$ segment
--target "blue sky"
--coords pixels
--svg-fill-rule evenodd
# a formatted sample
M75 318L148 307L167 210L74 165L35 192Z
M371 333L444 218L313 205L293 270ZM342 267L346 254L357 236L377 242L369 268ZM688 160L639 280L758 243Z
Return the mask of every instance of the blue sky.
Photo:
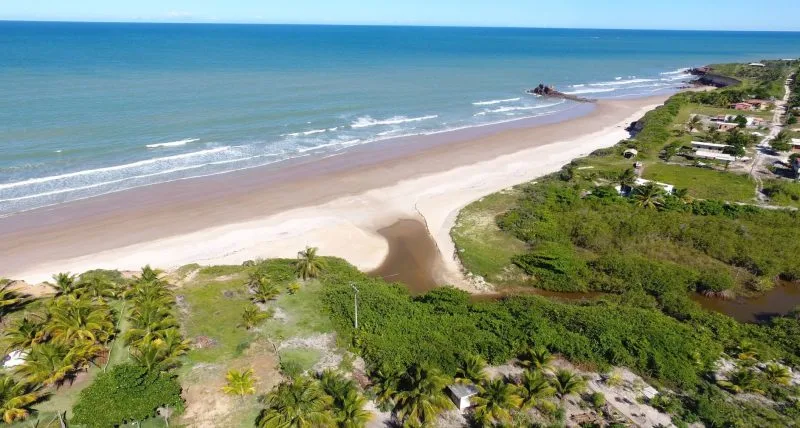
M441 25L593 28L712 29L727 30L779 30L800 31L800 2L793 0L754 1L750 0L707 1L693 0L650 1L646 0L553 0L546 2L531 0L134 0L0 0L0 20L55 20L88 21L277 23Z

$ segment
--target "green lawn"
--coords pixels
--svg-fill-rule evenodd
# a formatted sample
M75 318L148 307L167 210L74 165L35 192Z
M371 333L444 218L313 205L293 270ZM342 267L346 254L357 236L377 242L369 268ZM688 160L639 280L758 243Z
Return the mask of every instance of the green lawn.
M646 164L644 178L674 185L677 188L688 188L691 196L703 199L715 199L733 202L754 202L755 192L755 184L748 176L734 173L707 169L697 167L672 165L661 163Z

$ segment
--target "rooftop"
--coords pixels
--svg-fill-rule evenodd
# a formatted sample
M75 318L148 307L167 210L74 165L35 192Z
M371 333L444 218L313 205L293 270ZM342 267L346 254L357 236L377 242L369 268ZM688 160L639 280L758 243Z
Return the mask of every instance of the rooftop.
M706 142L692 141L691 145L696 146L714 148L723 148L730 147L730 145L724 144L712 143Z
M454 395L460 399L467 397L471 397L477 395L479 392L475 386L467 384L454 384L447 387L452 393Z

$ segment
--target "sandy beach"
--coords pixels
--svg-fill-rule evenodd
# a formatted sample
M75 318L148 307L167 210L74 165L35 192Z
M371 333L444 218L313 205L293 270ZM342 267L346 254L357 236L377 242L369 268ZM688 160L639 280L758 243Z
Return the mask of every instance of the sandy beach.
M518 122L497 126L370 144L323 158L307 158L277 167L256 168L227 174L161 184L31 211L0 219L0 276L35 283L49 279L55 272L80 272L96 268L135 270L146 264L168 269L190 263L211 264L236 264L261 257L292 257L305 246L319 246L321 254L343 257L363 270L375 270L387 256L388 243L378 231L402 219L418 219L426 224L443 258L436 271L440 282L465 287L449 232L460 209L480 197L555 171L570 160L614 144L628 135L624 128L667 99L664 95L649 98L603 101L592 107L578 105L571 116L562 121Z

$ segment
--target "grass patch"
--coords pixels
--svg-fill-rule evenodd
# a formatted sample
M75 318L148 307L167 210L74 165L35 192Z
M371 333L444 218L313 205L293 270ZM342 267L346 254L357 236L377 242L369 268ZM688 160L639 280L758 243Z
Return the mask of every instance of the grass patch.
M322 355L321 352L315 349L303 348L290 348L279 351L281 364L283 366L287 366L292 365L304 372L309 370L318 362Z
M714 199L732 202L753 202L755 191L755 184L748 176L727 172L701 168L697 167L670 165L662 163L653 163L647 165L644 172L644 178L674 185L677 188L687 188L693 197L704 199Z
M178 294L184 296L188 310L181 313L184 327L188 338L195 339L199 336L206 336L216 341L216 346L204 349L195 349L189 352L188 357L193 362L218 362L232 358L240 354L252 338L252 334L243 328L237 326L240 322L244 307L249 303L249 294L246 292L243 279L234 279L226 281L217 281L200 278L180 289ZM227 267L223 269L213 269L214 275L223 272L230 274L241 272L244 268L240 267Z
M318 281L310 281L301 285L301 288L293 295L284 291L272 305L279 308L287 315L287 319L274 319L266 321L260 329L261 333L270 339L282 340L294 337L305 337L321 333L327 333L334 330L329 318L324 310L324 306L321 301L322 291L322 284Z
M506 268L511 262L511 257L525 249L525 243L501 231L496 223L496 217L506 211L520 195L515 190L491 195L471 204L461 211L454 227L451 231L459 256L464 264L470 267L470 271L487 279L492 282L502 282L502 275Z

